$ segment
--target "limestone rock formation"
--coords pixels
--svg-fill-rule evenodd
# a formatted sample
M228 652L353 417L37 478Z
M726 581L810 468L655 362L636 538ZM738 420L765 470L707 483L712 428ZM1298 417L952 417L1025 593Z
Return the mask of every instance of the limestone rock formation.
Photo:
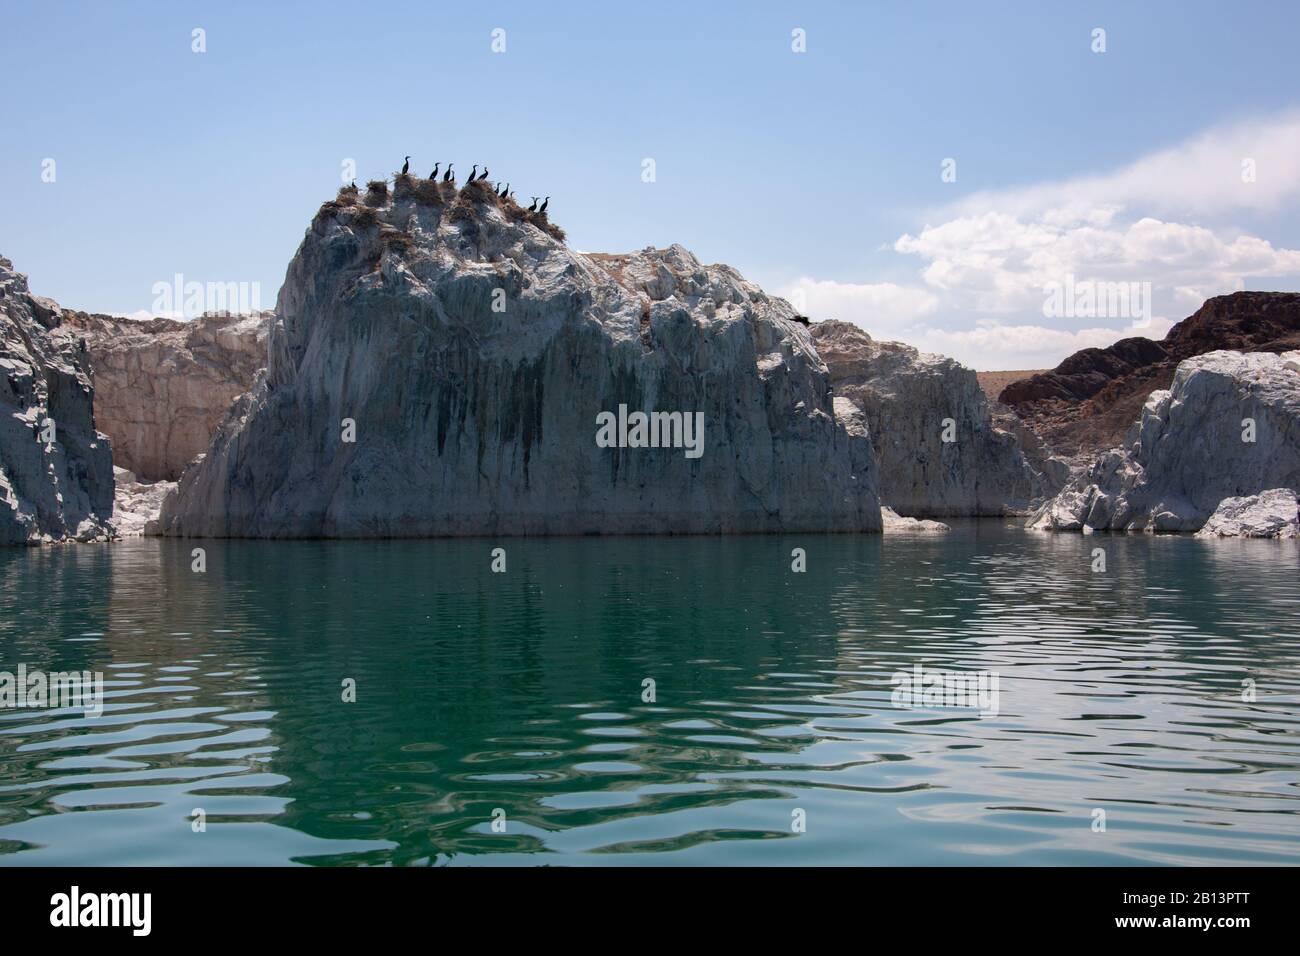
M1288 488L1269 490L1257 495L1224 499L1202 528L1196 533L1198 537L1230 537L1295 538L1300 536L1300 505L1296 492Z
M1088 459L1121 443L1130 424L1139 417L1147 396L1154 390L1169 389L1177 366L1185 359L1217 350L1281 352L1300 349L1300 293L1239 292L1208 299L1196 313L1174 326L1161 342L1139 337L1124 339L1107 348L1091 348L1075 353L1050 372L1036 374L1007 386L999 397L1059 454Z
M1125 447L1110 450L1033 516L1029 526L1052 530L1100 530L1195 531L1201 528L1224 500L1280 488L1300 489L1300 374L1288 365L1300 356L1217 351L1185 360L1179 365L1170 390L1156 390L1149 397Z
M15 272L9 259L0 258L0 546L62 540L98 540L108 536L113 507L112 454L108 439L96 431L93 410L93 391L84 354L52 334L63 317L57 304L29 292L26 276Z
M248 390L266 363L270 312L244 316L209 314L190 321L159 319L144 321L100 315L66 312L59 334L87 342L95 389L95 410L98 427L111 437L115 464L131 471L144 481L177 480L187 464L207 449L218 426L234 399Z
M187 469L153 530L172 535L279 537L655 532L879 531L876 461L860 421L838 421L825 364L788 303L767 295L726 266L703 266L681 246L620 256L586 256L565 247L555 226L476 183L461 190L400 176L392 190L378 182L362 196L348 189L321 209L289 266L271 331L266 376L232 408L205 457ZM662 431L668 447L637 447L645 435L629 417L637 412L684 413L682 428ZM597 444L601 413L617 417L616 448ZM696 412L704 424L701 456L682 446Z
M839 321L825 321L810 326L818 351L828 368L836 398L849 400L863 412L880 468L880 499L901 514L913 516L960 516L995 515L1028 510L1037 500L1059 489L1067 474L1066 466L1042 449L1043 473L1028 464L1018 436L994 423L988 402L974 371L947 357L923 353L901 343L876 341L859 326ZM945 419L952 419L951 442L944 441ZM1042 447L1030 434L1025 435L1034 446Z

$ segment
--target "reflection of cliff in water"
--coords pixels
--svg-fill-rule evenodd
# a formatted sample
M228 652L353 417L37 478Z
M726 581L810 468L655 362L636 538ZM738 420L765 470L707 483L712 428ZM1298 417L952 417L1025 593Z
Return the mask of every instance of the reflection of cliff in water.
M0 714L0 773L21 788L0 789L0 846L55 844L55 825L127 836L145 813L188 834L187 814L197 805L210 809L208 843L167 842L167 862L336 858L403 863L509 849L672 849L693 841L789 837L787 798L762 813L728 811L726 834L696 822L740 801L789 797L811 785L850 789L876 801L917 789L977 791L987 783L945 755L953 748L980 751L998 767L1037 767L1044 738L1090 753L1096 735L1131 741L1186 740L1188 705L1216 726L1256 733L1257 713L1238 699L1243 676L1286 687L1296 638L1273 633L1268 609L1287 607L1300 549L1284 543L1033 534L987 522L959 523L950 535L546 539L505 541L507 572L491 573L492 539L333 542L145 541L0 553L0 644L5 662L108 672L114 709L100 725ZM904 712L890 706L891 674L919 663L934 669L999 672L1003 720L979 721L967 712ZM1049 777L1019 780L1020 802L1055 807L1062 786ZM1161 802L1170 777L1115 775L1115 784ZM1100 782L1095 756L1074 756L1069 771ZM807 573L790 571L794 547L807 551ZM206 573L191 572L193 547L206 549ZM1106 549L1106 572L1091 572L1095 547ZM507 812L507 833L489 829L497 808ZM340 700L348 678L356 681L356 703ZM642 700L646 679L654 680L655 701Z

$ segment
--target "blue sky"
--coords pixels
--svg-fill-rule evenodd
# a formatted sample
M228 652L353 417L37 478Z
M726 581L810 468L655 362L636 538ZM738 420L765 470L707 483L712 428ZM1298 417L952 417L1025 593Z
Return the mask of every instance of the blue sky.
M988 368L1034 368L1137 329L1156 336L1209 295L1241 288L1300 289L1300 88L1294 64L1300 5L1292 3L465 3L40 3L5 4L0 73L9 101L0 148L0 251L30 276L33 290L71 307L128 314L151 308L157 281L259 282L268 307L315 209L337 189L342 162L354 158L361 181L393 172L408 152L417 171L452 159L460 175L485 162L522 197L550 194L552 215L579 250L616 251L680 242L707 262L728 262L770 291L791 296L815 318L850 318L880 337L901 339ZM1118 316L1045 316L1044 286L1054 280L1151 282L1154 306L1137 326ZM191 52L193 28L206 30L206 53ZM492 29L506 30L506 52L492 53ZM791 51L793 29L806 30L807 52ZM656 182L642 182L643 159L655 159ZM942 161L956 159L956 181L942 181ZM1242 183L1241 160L1255 161L1255 181ZM42 182L44 160L55 159L56 181ZM1105 29L1106 52L1092 50L1096 27Z

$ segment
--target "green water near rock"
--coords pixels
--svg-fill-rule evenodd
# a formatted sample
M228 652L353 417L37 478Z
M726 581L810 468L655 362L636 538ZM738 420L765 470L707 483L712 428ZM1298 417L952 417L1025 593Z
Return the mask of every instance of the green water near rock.
M958 525L950 535L540 539L322 542L146 540L0 551L0 669L102 670L106 681L105 711L0 709L0 865L63 864L763 864L1272 864L1300 862L1300 544L1272 542L1033 534L995 520ZM997 674L998 709L895 707L892 676L919 663L926 669ZM806 549L807 573L791 573L791 549ZM491 572L491 550L506 548L507 572ZM206 572L190 570L194 546L206 548ZM1106 572L1092 572L1095 547L1106 549ZM345 681L355 681L355 702L343 702Z

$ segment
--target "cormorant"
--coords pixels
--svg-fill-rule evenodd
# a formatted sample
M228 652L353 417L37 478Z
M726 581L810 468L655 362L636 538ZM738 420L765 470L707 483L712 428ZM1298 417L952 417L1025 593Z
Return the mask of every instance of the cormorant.
M534 196L532 204L528 208L527 212L535 212L537 207L538 197Z
M402 175L407 175L409 168L409 156L406 156L404 164L401 171Z
M435 163L435 167L429 177L430 181L436 181L439 173L440 162Z
M509 193L509 182L503 188L498 191L498 197L504 199L508 197Z
M485 166L483 173L478 177L479 181L483 181L487 179L489 175L489 170Z
M545 213L549 202L549 196L547 196L545 200L542 204L538 211L540 213Z
M445 183L454 182L453 163L449 163L448 167L444 174L442 181Z
M467 184L474 182L476 178L477 164L474 164L471 171L471 175L467 179Z

